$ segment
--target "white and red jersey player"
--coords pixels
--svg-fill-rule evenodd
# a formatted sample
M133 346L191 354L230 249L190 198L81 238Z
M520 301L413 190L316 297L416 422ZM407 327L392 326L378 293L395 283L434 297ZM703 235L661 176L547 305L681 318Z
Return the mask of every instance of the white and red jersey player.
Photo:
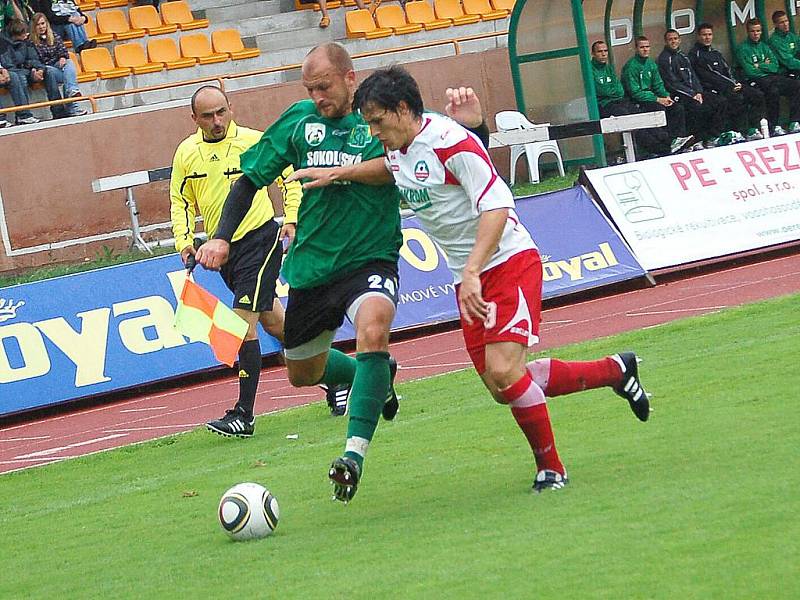
M481 214L486 211L508 208L508 216L498 246L481 271L481 291L484 299L492 308L488 320L469 325L462 315L462 327L468 351L479 373L485 371L485 344L511 340L528 347L537 342L541 308L541 263L536 245L515 212L512 192L498 174L484 146L476 136L448 117L426 111L422 116L421 129L410 144L397 150L387 150L386 163L404 197L428 233L446 254L447 262L457 286L476 240Z

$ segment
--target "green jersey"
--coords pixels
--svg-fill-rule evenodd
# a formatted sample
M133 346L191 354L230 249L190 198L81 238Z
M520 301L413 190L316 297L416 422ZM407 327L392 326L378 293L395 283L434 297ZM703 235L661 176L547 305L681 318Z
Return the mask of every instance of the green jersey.
M659 98L670 97L666 89L656 64L652 59L634 55L624 66L621 73L621 80L627 94L636 102L654 102Z
M602 64L592 59L591 64L598 104L602 107L614 102L624 99L624 90L621 81L616 75L613 66L609 63Z
M736 52L736 58L745 75L748 80L752 80L779 73L779 67L777 58L772 51L768 44L762 41L755 43L748 38L738 45Z
M800 72L800 58L797 57L800 52L800 37L790 31L785 33L775 29L769 39L768 43L773 52L776 56L780 67L780 73L784 74L788 71L795 72Z
M283 264L282 275L292 288L310 288L324 284L369 262L378 260L397 262L402 241L399 210L400 194L393 183L381 186L344 182L321 188L305 190L298 214L296 235ZM302 100L293 105L264 133L259 142L242 154L240 162L243 173L259 188L268 185L289 165L299 168L312 167L333 167L358 163L385 155L379 139L371 137L369 127L359 114L353 113L338 119L328 119L319 115L312 100Z

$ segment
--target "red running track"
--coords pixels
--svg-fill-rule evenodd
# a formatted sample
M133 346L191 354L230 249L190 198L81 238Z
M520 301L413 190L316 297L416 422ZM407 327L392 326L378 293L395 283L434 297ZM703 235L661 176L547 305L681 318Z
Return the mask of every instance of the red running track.
M238 379L231 377L177 388L14 425L0 430L0 473L42 465L193 429L221 415L234 404L238 390ZM696 275L648 288L585 301L543 311L540 350L655 325L677 319L717 311L728 307L800 291L800 253L714 272ZM392 343L391 351L400 364L399 381L422 378L471 366L458 330ZM261 414L320 400L322 395L318 388L294 388L288 383L284 367L263 370L256 407Z

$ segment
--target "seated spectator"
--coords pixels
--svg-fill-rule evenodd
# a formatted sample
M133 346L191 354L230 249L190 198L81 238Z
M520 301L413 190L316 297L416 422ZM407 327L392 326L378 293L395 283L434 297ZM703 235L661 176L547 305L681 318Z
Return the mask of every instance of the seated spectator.
M0 87L9 89L13 104L17 106L29 104L29 99L27 91L27 81L15 71L8 68L10 66L7 62L7 52L9 49L10 43L4 36L0 35ZM29 124L38 123L39 119L35 118L29 110L16 111L16 124ZM0 128L5 128L14 125L5 118L0 118Z
M711 93L705 94L700 81L693 69L690 60L680 49L680 34L674 29L668 29L664 36L665 47L658 59L659 72L666 88L674 100L685 107L688 132L698 140L694 148L698 150L704 147L715 147L728 144L735 140L744 141L743 136L737 132L728 132L723 136L727 119L727 103L724 97Z
M41 62L34 46L28 39L30 35L25 24L17 19L13 19L8 27L9 39L0 61L9 71L15 73L30 85L43 81L49 101L62 99L58 86L58 78L55 69L49 69ZM54 119L66 116L63 106L55 105L50 108ZM32 115L23 119L17 113L17 123L29 123L38 122Z
M596 94L601 118L635 114L642 112L638 107L625 96L623 85L609 62L609 51L607 43L601 40L593 43L591 49L592 58L591 62ZM634 131L635 144L641 149L645 156L662 156L670 153L670 136L666 127Z
M791 76L793 78L800 76L800 59L797 54L800 54L800 37L790 31L790 21L785 11L779 10L772 13L772 20L775 27L772 35L769 39L768 44L776 56L780 67L779 73Z
M37 12L45 15L53 30L57 34L63 39L70 39L77 53L97 46L97 41L89 39L84 26L88 18L77 6L72 0L30 0L30 7Z
M789 132L794 133L800 132L800 82L780 73L781 68L775 55L767 43L762 41L762 26L759 19L755 18L747 20L747 39L738 46L736 52L737 61L741 66L747 81L753 83L765 94L767 118L772 135L783 135L787 132L781 127L779 121L781 96L786 97L789 104Z
M7 34L7 29L12 19L19 19L28 26L34 11L30 6L28 0L0 0L0 31Z
M328 15L327 6L327 0L318 0L318 2L322 16L318 26L321 28L327 28L330 24L330 19ZM359 9L364 9L365 5L363 0L355 0L356 4ZM374 6L377 7L377 4Z
M698 27L697 42L688 55L693 68L706 92L714 93L724 97L727 101L729 125L737 131L744 133L747 141L761 140L763 137L759 129L761 119L765 118L766 112L764 94L753 84L744 85L737 80L730 66L722 54L712 46L713 40L713 26L709 23L703 23Z
M635 40L636 54L623 66L621 78L625 91L642 112L664 111L666 113L667 125L671 141L670 148L672 154L685 148L694 138L686 134L686 126L685 113L683 105L675 102L669 95L660 76L658 66L650 57L650 40L644 36L637 36Z
M48 70L53 69L56 74L58 82L63 84L63 98L69 98L81 95L77 80L77 73L75 65L71 60L62 40L52 29L44 13L36 13L32 19L32 40L40 59L45 65ZM78 116L85 115L87 111L79 109L75 103L63 105L65 116Z

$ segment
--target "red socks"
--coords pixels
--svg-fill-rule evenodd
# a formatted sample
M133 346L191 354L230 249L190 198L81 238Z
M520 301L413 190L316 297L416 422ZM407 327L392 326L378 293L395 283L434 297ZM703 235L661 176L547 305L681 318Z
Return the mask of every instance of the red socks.
M622 374L619 364L610 357L595 361L577 362L567 362L554 359L540 359L527 364L528 371L543 390L547 397L554 397L584 390L616 385L621 382Z

